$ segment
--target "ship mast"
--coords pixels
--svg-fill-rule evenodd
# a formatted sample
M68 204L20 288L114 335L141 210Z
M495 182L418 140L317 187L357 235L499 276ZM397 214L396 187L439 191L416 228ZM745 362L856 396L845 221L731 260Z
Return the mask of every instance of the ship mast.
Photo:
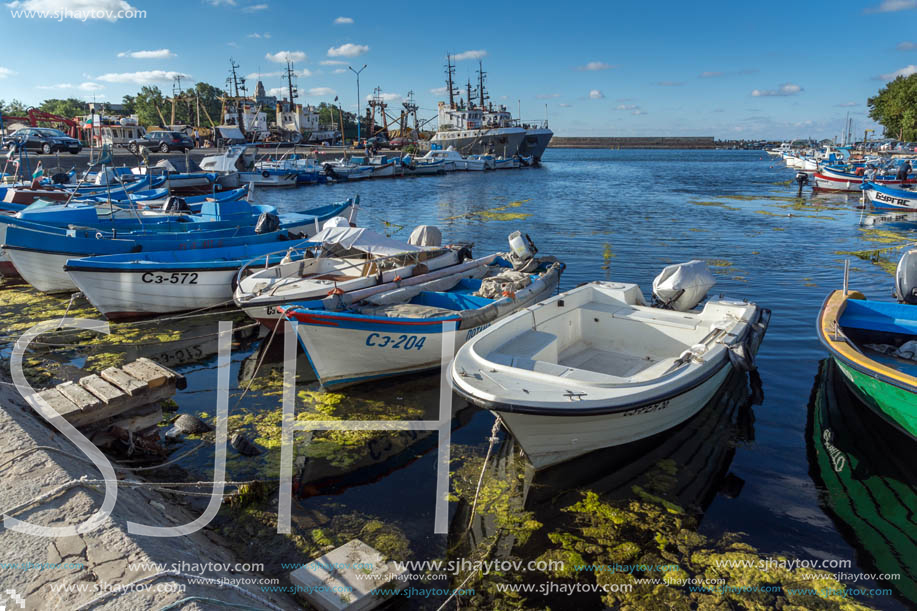
M292 112L294 108L294 99L298 96L298 92L297 88L293 84L293 77L295 74L293 67L292 62L288 60L287 65L286 74L288 82L288 87L290 99L290 104L289 111Z
M455 72L455 67L452 62L451 55L447 53L447 64L446 68L447 82L447 90L449 97L449 103L450 109L455 109L454 97L455 95L455 90L453 81L453 77Z
M245 128L241 105L239 102L239 88L240 76L239 78L236 71L239 66L231 57L231 83L233 88L235 101L236 105L238 126L244 137L245 135ZM241 79L243 91L244 91L244 78Z
M488 98L484 84L486 77L486 72L484 72L482 67L482 63L479 59L478 80L478 85L479 105L481 109L485 108L486 101Z

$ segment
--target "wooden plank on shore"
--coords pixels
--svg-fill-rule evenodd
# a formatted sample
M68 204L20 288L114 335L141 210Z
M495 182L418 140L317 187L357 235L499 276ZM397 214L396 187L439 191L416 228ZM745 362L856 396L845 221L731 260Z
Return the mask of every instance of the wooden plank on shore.
M80 414L80 409L54 387L37 393L53 409L61 416L70 421L74 414Z
M93 374L79 380L79 384L84 388L97 397L107 406L117 406L126 404L129 398L127 394L120 389L107 382L97 375Z
M142 357L135 361L125 365L121 368L130 375L139 380L146 383L150 388L155 388L162 385L171 380L178 378L179 376L170 370L165 368L149 359Z
M148 388L146 384L122 370L114 367L109 367L101 372L101 378L115 386L131 396Z
M87 412L96 409L103 404L100 399L88 391L81 385L69 381L56 386L57 390L79 408L80 411Z

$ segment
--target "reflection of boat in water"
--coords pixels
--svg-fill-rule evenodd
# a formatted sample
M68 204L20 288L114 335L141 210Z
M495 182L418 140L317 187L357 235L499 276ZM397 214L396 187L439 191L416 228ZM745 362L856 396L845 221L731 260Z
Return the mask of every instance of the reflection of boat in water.
M860 222L861 225L869 227L880 225L884 228L917 229L917 212L892 212L884 214L872 214L864 215Z
M506 437L486 477L517 477L520 486L518 508L534 511L536 519L545 524L562 519L563 508L580 501L582 488L589 488L605 498L631 498L642 493L676 504L694 514L702 514L718 492L732 498L739 494L745 482L729 472L737 442L754 440L752 405L762 401L760 377L755 373L750 376L733 370L714 396L695 416L672 429L632 443L603 449L537 472L521 455L520 449L510 436ZM472 544L497 533L491 516L476 516L470 532ZM450 531L463 533L470 517L470 507L461 503ZM547 544L543 541L529 545ZM539 550L528 550L537 555Z
M917 523L917 462L913 461L917 445L877 416L850 393L832 360L827 358L821 364L810 403L807 430L808 452L811 476L824 491L818 498L853 546L864 554L877 573L898 574L901 578L881 583L913 604L917 604Z

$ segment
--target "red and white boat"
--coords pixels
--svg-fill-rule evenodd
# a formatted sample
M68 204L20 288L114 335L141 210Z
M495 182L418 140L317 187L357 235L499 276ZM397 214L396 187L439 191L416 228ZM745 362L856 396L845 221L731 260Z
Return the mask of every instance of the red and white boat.
M814 174L814 188L827 191L860 191L865 179L864 175L846 172L826 167ZM913 183L917 178L913 175L909 175L907 179L902 180L889 176L877 176L870 182L886 186L899 186Z

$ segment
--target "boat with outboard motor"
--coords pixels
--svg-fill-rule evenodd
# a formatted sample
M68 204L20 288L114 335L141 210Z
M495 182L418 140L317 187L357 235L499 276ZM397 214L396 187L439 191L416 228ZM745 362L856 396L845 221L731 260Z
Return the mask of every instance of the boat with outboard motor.
M323 388L335 388L438 368L451 345L453 351L501 319L547 298L556 290L564 265L552 257L534 258L534 246L529 242L528 257L521 259L513 254L494 254L431 272L423 273L364 289L279 308L285 318L295 322L300 342Z
M865 181L862 186L866 198L874 208L879 209L899 210L904 211L913 210L917 210L917 191L909 189L891 187L883 184L879 184L869 181Z
M663 432L689 419L707 403L734 368L748 371L768 325L770 312L750 302L721 299L708 301L701 312L691 311L714 283L702 262L696 260L681 266L668 266L653 284L658 306L647 306L637 284L599 281L583 285L520 311L474 337L458 352L449 370L455 392L477 405L495 412L510 430L536 469L546 467L598 449L624 444Z

